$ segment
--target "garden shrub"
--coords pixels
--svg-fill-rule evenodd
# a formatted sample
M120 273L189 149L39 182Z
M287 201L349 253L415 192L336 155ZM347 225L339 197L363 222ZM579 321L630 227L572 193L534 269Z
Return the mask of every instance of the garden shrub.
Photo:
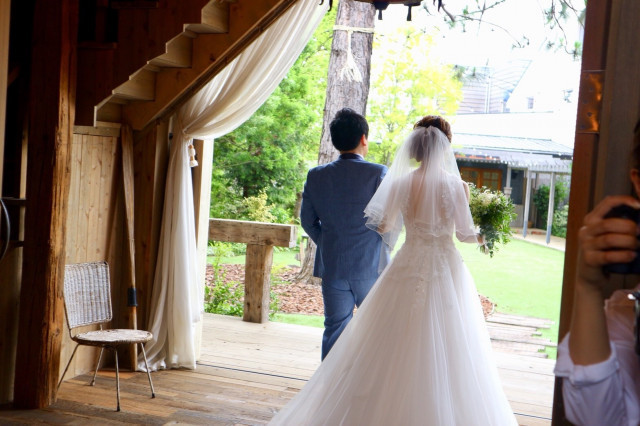
M533 201L538 214L538 226L546 228L549 202L550 186L548 185L542 185L534 192ZM562 181L558 180L555 184L554 203L554 212L557 211L560 204L565 202L568 196L569 190L566 184Z
M214 275L213 280L210 286L205 285L204 305L204 311L208 313L235 316L243 316L244 308L244 283L233 281L225 282L225 275L218 263L213 264ZM271 289L270 294L269 319L273 319L275 315L279 310L279 302L278 295ZM271 280L274 285L279 285L284 282L272 274Z
M554 216L552 226L552 235L564 238L566 238L567 228L568 212L569 206L565 205L560 209L554 212Z

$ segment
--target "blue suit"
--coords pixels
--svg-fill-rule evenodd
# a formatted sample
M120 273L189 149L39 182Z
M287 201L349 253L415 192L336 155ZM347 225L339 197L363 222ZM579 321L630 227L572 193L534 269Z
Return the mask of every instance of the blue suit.
M387 170L385 166L368 162L355 154L342 154L338 160L309 170L303 193L301 212L301 225L317 246L314 270L314 276L322 278L322 285L325 314L325 328L322 347L323 360L352 316L354 307L360 305L389 259L389 254L379 234L365 227L364 210L380 184Z

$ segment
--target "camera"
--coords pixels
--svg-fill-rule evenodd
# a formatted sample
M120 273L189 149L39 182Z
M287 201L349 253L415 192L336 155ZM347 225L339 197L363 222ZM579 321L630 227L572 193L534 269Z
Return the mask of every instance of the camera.
M618 263L605 265L603 269L606 273L629 274L640 274L640 251L637 251L638 255L634 260L628 263ZM604 217L607 218L619 218L628 219L637 224L640 222L640 210L636 209L624 204L622 204L611 209Z

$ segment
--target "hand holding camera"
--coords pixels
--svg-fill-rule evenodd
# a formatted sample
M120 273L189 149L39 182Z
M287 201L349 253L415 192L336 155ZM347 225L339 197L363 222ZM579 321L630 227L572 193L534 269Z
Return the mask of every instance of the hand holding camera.
M604 265L603 268L606 273L630 274L640 274L640 250L636 247L636 257L631 262L625 263L613 263ZM612 208L604 217L606 219L613 218L626 219L631 221L636 225L636 229L640 223L640 210L632 207L626 204L622 204ZM636 235L636 239L640 239L640 236Z
M639 265L629 266L638 262L640 243L637 237L638 233L638 221L640 217L640 201L630 196L609 196L603 200L585 217L583 225L579 233L579 262L577 270L578 282L597 288L602 286L609 273L632 273Z

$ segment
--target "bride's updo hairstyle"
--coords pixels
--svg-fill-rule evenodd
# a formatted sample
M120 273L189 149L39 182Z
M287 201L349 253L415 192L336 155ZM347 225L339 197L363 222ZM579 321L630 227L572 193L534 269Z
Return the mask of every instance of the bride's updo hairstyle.
M430 127L435 127L444 133L451 143L452 136L450 124L443 118L439 116L427 115L414 124L414 131L422 128L426 129ZM424 159L424 148L422 144L422 138L415 138L410 149L411 157L420 162Z

